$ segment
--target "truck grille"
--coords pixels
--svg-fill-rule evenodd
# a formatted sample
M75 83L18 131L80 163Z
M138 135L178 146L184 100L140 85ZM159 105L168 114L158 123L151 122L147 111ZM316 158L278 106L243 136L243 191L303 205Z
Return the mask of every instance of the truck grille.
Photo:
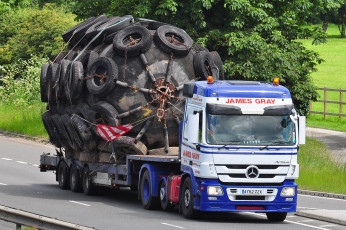
M289 167L289 165L216 165L216 170L220 181L226 183L280 183L284 181L286 177ZM256 174L248 175L253 171L249 171L253 167Z

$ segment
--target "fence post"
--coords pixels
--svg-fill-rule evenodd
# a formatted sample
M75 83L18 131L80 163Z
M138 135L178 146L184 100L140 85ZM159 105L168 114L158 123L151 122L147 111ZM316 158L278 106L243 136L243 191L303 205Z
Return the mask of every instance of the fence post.
M340 92L340 108L339 106L340 110L339 108L340 117L339 115L340 119L341 120L343 116L342 117L343 109L343 103L342 105L343 99L343 94L342 90L343 90L341 87Z
M312 108L312 101L310 99L309 110L309 117L311 117L312 113L311 114Z
M327 117L326 112L327 114L327 91L325 86L324 88L324 119L328 118Z

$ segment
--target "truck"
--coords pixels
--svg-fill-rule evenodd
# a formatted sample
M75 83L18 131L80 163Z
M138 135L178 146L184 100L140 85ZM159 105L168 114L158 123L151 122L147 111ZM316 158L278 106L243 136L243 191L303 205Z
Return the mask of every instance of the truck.
M40 167L41 172L55 170L60 189L70 189L74 191L82 191L88 195L93 194L96 187L129 187L134 190L138 190L138 198L145 209L161 208L167 210L177 206L185 218L196 218L200 211L213 212L254 212L265 213L269 221L284 221L288 212L295 212L297 205L297 185L295 181L299 175L299 165L297 161L297 155L300 144L305 144L305 117L299 115L295 109L289 90L280 84L276 77L272 83L254 81L218 80L208 77L207 81L194 81L183 84L183 94L186 99L184 114L179 127L179 147L170 147L168 153L162 148L149 150L146 155L126 155L126 160L119 164L110 157L109 162L99 163L84 161L66 157L63 151L57 149L57 155L41 154Z

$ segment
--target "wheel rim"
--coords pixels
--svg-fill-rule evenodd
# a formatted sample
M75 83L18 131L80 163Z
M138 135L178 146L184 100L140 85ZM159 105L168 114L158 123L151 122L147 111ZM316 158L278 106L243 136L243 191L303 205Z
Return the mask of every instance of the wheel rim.
M163 186L162 188L161 186L160 193L160 200L164 202L166 201L165 186Z
M149 199L149 184L148 180L144 180L143 187L143 196L145 197L143 197L145 201L148 201Z
M186 207L188 207L190 203L191 197L190 191L188 188L186 191L185 189L184 198L184 203Z

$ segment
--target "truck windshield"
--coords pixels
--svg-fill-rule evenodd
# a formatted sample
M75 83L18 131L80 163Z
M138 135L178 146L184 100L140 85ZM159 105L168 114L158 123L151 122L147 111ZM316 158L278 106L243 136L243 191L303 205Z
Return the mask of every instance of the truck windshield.
M207 114L207 135L206 139L208 144L223 145L294 145L296 141L295 138L295 126L290 117L291 116L270 116L248 115L219 115Z

